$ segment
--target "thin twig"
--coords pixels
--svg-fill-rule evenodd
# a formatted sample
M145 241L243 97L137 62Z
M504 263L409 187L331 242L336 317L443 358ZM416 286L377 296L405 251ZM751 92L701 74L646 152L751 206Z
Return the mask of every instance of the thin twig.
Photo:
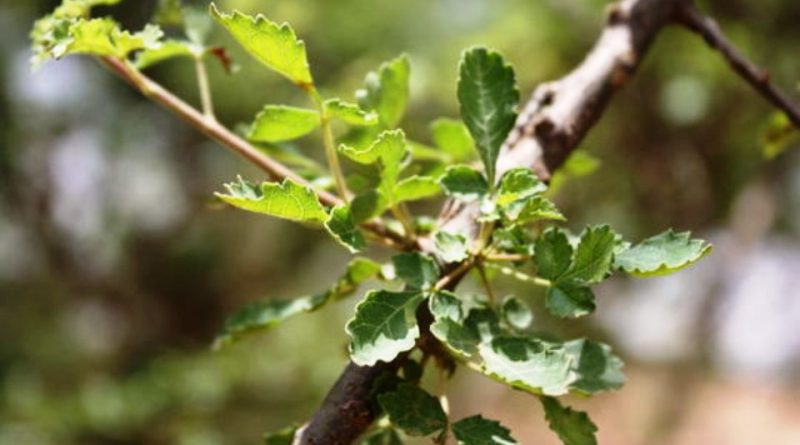
M503 274L511 277L523 282L531 283L538 286L545 287L549 287L553 284L551 281L543 278L530 275L511 268L490 263L482 263L487 267L498 271Z
M470 258L462 263L457 267L444 276L436 283L435 288L437 290L441 290L445 288L450 284L455 281L459 279L466 273L474 266L474 261Z
M478 272L483 286L486 291L489 301L491 307L495 307L497 302L489 280L487 275L483 264L479 263L477 267Z
M199 92L203 114L210 120L216 120L214 112L209 80L207 71L203 57L200 55L194 57Z
M124 61L113 57L102 57L100 60L115 73L128 82L147 97L163 106L206 135L220 143L225 147L247 159L266 173L274 180L289 179L302 185L314 189L323 204L331 207L345 203L340 198L324 190L320 190L286 166L268 156L215 120L209 119L200 112ZM413 247L413 243L402 236L390 230L379 221L375 219L361 223L362 227L372 232L379 237L390 239L386 244L402 246L402 250L407 250Z
M786 114L795 127L800 128L800 107L794 103L772 83L768 71L760 68L746 58L727 37L722 31L715 20L702 14L691 2L687 2L678 12L678 22L687 28L703 37L707 44L718 51L727 61L733 70L738 74L766 99Z

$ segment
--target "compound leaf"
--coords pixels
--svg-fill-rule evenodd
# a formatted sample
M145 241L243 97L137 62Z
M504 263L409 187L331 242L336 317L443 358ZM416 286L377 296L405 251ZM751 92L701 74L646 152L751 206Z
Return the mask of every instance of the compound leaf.
M313 87L313 81L308 62L304 42L296 37L294 30L286 23L279 25L269 20L260 14L254 17L235 11L231 13L221 13L213 2L210 6L211 14L223 27L227 29L243 48L261 63L284 76L300 87L307 90Z
M364 299L357 306L354 318L349 321L346 327L347 332L351 338L350 353L352 361L360 366L372 366L378 361L388 362L395 358L398 354L414 347L415 341L419 335L419 328L417 324L415 313L417 307L424 298L422 294L416 291L406 292L393 292L382 290L376 290L368 293Z
M706 255L711 251L712 246L703 240L691 239L690 232L675 233L671 230L645 240L639 244L616 255L614 266L632 275L642 277L650 277L668 274L686 267L696 262Z
M248 139L259 142L277 142L295 139L308 134L320 125L319 113L313 110L282 105L266 105L258 114L253 122L247 135Z
M433 434L446 428L448 423L447 417L438 399L416 385L405 383L398 386L396 391L386 393L378 395L378 401L383 409L387 413L392 424L412 436L425 436Z
M516 86L514 71L503 59L499 53L482 48L473 48L464 53L459 67L458 94L462 118L473 137L484 165L489 184L494 185L496 162L500 148L516 121L516 107L519 100L519 93Z

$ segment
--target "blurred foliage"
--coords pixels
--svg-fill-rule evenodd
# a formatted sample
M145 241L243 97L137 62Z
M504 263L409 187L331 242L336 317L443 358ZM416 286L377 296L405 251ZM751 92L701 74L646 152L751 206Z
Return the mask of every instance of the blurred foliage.
M28 69L28 32L34 19L52 9L58 1L4 2L0 18L5 33L0 48L0 220L0 444L160 444L203 445L256 443L262 433L308 417L345 362L344 316L352 311L352 302L288 323L284 328L219 353L209 348L225 317L246 302L268 297L291 297L316 291L339 274L346 255L313 232L283 223L210 206L212 192L234 175L256 176L255 170L220 150L87 61L50 63L34 76ZM574 171L591 173L580 180L565 174L555 199L577 227L588 221L607 221L633 239L672 226L697 230L724 226L737 195L752 182L767 182L779 201L796 202L800 193L790 186L800 170L798 150L787 150L773 163L762 157L762 139L773 111L696 37L675 28L662 33L633 83L622 92L582 147L601 163L585 157L573 161ZM578 62L595 41L607 2L600 0L405 0L220 0L220 8L264 13L275 21L289 21L307 43L315 80L349 101L369 70L405 51L412 63L410 110L404 123L413 139L434 145L428 124L439 117L458 117L455 96L456 65L462 49L478 43L496 47L515 65L523 97L539 82L559 77ZM744 52L769 68L777 85L794 86L799 79L800 3L794 0L734 1L705 4ZM250 59L216 26L208 41L225 45L241 69L233 75L209 63L217 115L229 126L251 121L267 102L304 105L303 95ZM195 104L198 100L191 63L178 59L152 69L151 75ZM142 0L105 8L129 28L139 30L157 8L155 0ZM799 207L786 204L777 229L798 238ZM287 148L322 159L322 149L311 141ZM540 302L535 320L544 330L551 327ZM594 325L575 324L575 331L598 330ZM294 274L288 265L302 265L303 274ZM206 1L189 2L205 9Z

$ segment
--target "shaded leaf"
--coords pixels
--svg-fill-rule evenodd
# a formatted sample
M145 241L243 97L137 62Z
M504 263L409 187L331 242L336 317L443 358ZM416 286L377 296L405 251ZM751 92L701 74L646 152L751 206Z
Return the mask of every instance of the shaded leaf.
M380 394L378 400L381 406L389 417L392 424L411 436L427 436L447 428L447 417L438 399L415 385L404 383L399 385L396 391Z
M560 277L559 281L572 281L584 284L592 284L600 282L610 274L615 248L617 244L617 236L607 225L587 227L581 235L579 244L575 250L572 266L564 275Z
M624 365L621 359L612 353L611 348L607 345L584 339L580 339L564 343L565 352L572 358L572 369L575 376L574 381L570 384L571 388L585 394L595 394L599 392L615 390L621 388L626 380L622 370Z
M267 105L257 114L246 137L252 141L267 142L276 142L296 139L309 133L320 125L320 118L318 112L313 110L282 105Z
M450 349L459 354L468 357L474 355L478 350L478 346L481 340L479 335L473 330L461 323L448 317L440 317L430 326L430 330L433 335Z
M377 164L380 171L380 184L378 188L390 207L396 203L395 191L400 173L403 167L402 163L408 152L404 133L400 130L383 131L370 146L361 149L345 145L340 145L339 151L357 163L366 164Z
M460 322L464 317L461 301L454 293L447 291L437 291L430 296L429 301L429 308L435 319L448 318Z
M215 195L230 205L246 210L295 221L321 223L328 219L328 215L315 193L310 188L302 186L288 179L284 180L281 184L269 182L264 182L259 186L239 178L238 182L226 184L227 194L217 193Z
M416 252L408 252L396 255L392 257L392 261L397 277L402 280L411 288L425 290L432 288L439 279L439 268L433 259L426 255Z
M423 295L417 291L407 292L393 292L381 290L376 290L368 293L364 299L357 306L354 318L349 321L346 327L347 332L351 338L350 353L352 361L360 366L372 366L378 361L390 362L400 353L412 349L419 334L419 328L416 321L415 312L418 305L423 299Z
M571 267L573 251L572 247L565 232L558 228L550 228L536 239L534 251L537 268L537 272L540 277L553 281L556 281Z
M564 283L549 287L546 296L546 307L553 315L564 318L576 318L590 314L596 309L595 298L594 294L590 288L583 286Z
M394 197L396 202L414 201L433 197L441 193L441 187L436 179L426 176L412 176L399 181L396 185L394 192Z
M496 421L483 418L482 416L477 415L460 420L452 425L452 431L459 445L515 445L518 443L512 437L509 430Z
M596 445L597 441L595 435L597 428L585 412L576 411L569 407L565 407L556 399L552 397L541 397L540 399L545 411L545 415L549 425L550 429L556 433L565 445Z
M489 184L494 185L496 162L500 148L516 121L516 107L519 100L519 93L516 87L514 71L503 59L499 53L482 48L473 48L464 53L459 67L458 94L462 118L472 135L484 165Z
M448 168L445 173L439 180L446 194L464 201L475 201L486 195L489 191L489 185L483 175L475 169L465 165L457 165Z

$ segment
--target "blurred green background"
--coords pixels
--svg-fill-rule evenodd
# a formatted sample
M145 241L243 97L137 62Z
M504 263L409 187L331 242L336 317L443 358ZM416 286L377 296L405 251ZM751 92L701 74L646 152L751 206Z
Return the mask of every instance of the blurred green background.
M70 58L30 72L27 34L34 19L56 6L56 0L0 1L0 282L0 445L259 444L261 433L308 419L346 362L344 325L357 298L298 319L225 350L212 353L210 345L228 313L255 299L299 296L322 289L343 270L347 253L314 230L213 205L212 193L238 174L259 179L260 173L144 99L90 59ZM627 361L628 384L621 392L572 402L596 419L602 444L750 444L797 445L800 435L800 150L792 150L769 162L762 156L760 138L773 110L735 75L700 39L678 28L662 33L638 75L618 97L582 147L603 162L594 173L561 186L556 199L575 230L587 223L607 222L633 240L670 228L689 229L715 242L715 252L696 267L673 277L635 282L618 278L598 289L599 311L584 322L555 323L539 309L536 323L568 337L591 335L611 343ZM458 117L455 96L456 66L461 50L476 43L496 47L515 65L522 93L528 95L537 83L561 76L582 59L602 27L606 0L219 0L219 5L290 22L307 43L313 72L325 93L351 100L367 71L403 52L412 59L412 103L403 125L414 139L429 142L428 123L439 116ZM769 69L774 81L794 94L800 75L800 3L795 0L730 0L704 3L744 52ZM300 92L252 61L217 27L213 39L227 46L241 68L234 76L209 63L218 117L230 126L248 122L265 103L305 104ZM534 400L461 370L448 388L454 416L483 412L506 423L522 443L557 444ZM148 72L192 103L198 102L191 63L173 61ZM154 11L156 0L132 0L99 10L138 30ZM501 291L519 294L541 309L537 293L502 280ZM298 148L319 158L322 147L311 137Z

